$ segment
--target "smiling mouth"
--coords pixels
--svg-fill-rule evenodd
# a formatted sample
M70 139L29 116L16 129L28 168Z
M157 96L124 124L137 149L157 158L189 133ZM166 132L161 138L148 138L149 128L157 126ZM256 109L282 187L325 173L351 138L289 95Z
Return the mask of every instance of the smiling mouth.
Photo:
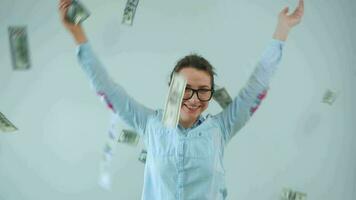
M191 112L195 112L201 107L199 106L188 106L187 104L183 104L184 107L187 108L188 111Z

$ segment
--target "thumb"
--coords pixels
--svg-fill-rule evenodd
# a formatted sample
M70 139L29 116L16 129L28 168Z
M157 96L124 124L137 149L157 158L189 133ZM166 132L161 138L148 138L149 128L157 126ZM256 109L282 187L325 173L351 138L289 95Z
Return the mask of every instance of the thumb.
M281 14L287 14L289 10L289 7L288 6L284 8L281 12Z

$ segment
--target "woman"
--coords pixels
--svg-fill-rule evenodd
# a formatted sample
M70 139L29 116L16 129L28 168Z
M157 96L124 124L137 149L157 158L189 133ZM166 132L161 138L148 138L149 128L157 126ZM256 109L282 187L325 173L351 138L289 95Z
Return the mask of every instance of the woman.
M184 75L187 80L187 85L182 103L179 124L176 129L166 129L161 122L162 110L152 110L143 106L130 97L121 86L112 81L92 51L88 41L81 26L68 23L65 19L65 14L72 0L61 0L59 6L64 26L69 30L78 45L78 58L84 71L88 76L97 93L104 97L109 107L129 125L134 128L144 140L148 152L145 168L142 199L152 200L189 199L203 200L208 199L226 199L227 191L225 186L223 161L224 149L228 142L244 125L254 113L266 95L270 79L281 58L283 46L290 30L301 21L304 11L304 0L299 0L299 5L293 13L288 16L288 6L280 12L276 29L270 44L266 49L246 85L234 99L232 103L223 111L213 116L202 116L203 111L206 110L214 90L214 70L210 63L202 57L195 55L188 55L179 61L172 72L177 72Z

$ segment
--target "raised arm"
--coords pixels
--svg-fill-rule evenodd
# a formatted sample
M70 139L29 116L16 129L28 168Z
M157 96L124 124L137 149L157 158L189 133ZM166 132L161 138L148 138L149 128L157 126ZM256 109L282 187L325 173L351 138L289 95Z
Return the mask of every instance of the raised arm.
M113 81L112 81L107 72L101 63L97 58L91 48L83 29L80 25L74 25L65 20L65 14L72 0L60 0L59 7L62 20L64 25L72 35L75 41L78 45L78 58L83 70L90 80L93 87L98 95L104 98L109 108L119 115L127 124L136 129L139 133L143 135L147 120L150 115L154 114L154 111L143 106L130 97L122 87Z
M286 40L291 29L293 27L299 23L304 13L304 4L303 0L300 0L297 8L292 14L288 15L288 7L284 8L280 13L278 19L278 23L274 34L273 39L262 55L253 73L250 77L246 85L240 91L237 97L235 97L232 103L223 111L215 116L214 116L220 125L225 143L229 141L246 123L258 108L268 91L270 80L272 77L282 56L282 50L284 45L284 41Z
M63 24L73 37L76 43L79 45L84 43L87 42L87 39L83 29L80 25L76 25L68 22L66 19L66 13L72 1L73 0L60 0L59 5L59 10L61 18Z

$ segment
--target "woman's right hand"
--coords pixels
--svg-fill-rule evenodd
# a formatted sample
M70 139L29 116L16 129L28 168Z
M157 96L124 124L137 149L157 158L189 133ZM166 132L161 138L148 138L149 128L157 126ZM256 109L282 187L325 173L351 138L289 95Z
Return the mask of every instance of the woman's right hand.
M73 36L76 42L79 44L83 43L87 41L85 34L80 24L74 24L67 21L66 16L67 11L72 2L72 0L60 0L59 5L59 10L61 18L63 24L66 28Z

